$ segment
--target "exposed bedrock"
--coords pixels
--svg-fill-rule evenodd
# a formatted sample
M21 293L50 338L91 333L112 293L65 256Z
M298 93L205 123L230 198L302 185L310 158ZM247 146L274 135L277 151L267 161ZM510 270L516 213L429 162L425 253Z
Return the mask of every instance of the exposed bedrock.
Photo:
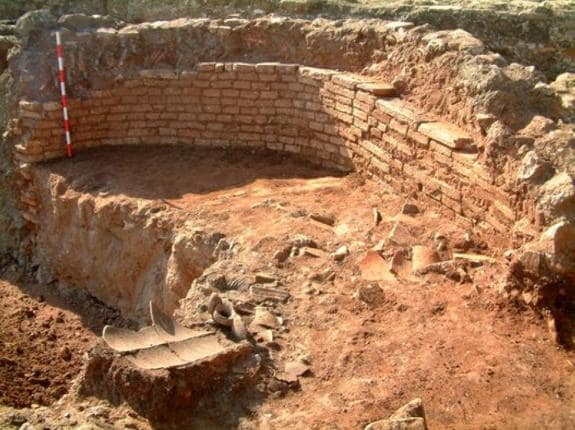
M36 231L36 262L47 269L50 276L72 286L80 286L97 298L109 305L121 310L128 316L139 318L147 314L150 299L167 312L174 311L178 299L184 297L192 281L217 259L214 251L223 235L206 233L176 220L165 213L171 211L167 206L140 205L128 199L119 202L88 193L79 193L72 190L81 184L66 184L62 178L51 176L48 169L38 169L34 178L37 185L40 223Z

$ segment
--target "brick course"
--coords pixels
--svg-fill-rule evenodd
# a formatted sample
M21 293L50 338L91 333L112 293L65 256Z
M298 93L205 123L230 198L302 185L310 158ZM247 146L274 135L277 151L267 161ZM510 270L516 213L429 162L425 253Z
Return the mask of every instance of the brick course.
M473 139L464 130L435 120L394 95L390 85L359 76L330 70L276 63L200 63L194 71L142 70L138 76L119 83L114 90L95 91L86 99L69 101L74 150L103 145L187 144L217 147L257 147L299 154L313 162L342 170L357 169L403 190L422 190L424 195L452 211L455 216L486 223L498 231L513 224L518 215L504 192L493 185L491 175L477 160ZM22 141L15 149L15 160L25 164L65 156L60 108L57 102L43 104L32 101L20 101L18 122L23 130Z

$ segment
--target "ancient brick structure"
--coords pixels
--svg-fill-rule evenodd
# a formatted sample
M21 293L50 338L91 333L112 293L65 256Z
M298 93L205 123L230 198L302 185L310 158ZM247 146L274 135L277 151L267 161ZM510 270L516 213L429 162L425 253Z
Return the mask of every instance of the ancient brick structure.
M389 183L400 191L422 191L427 198L450 209L454 217L504 232L515 222L516 214L510 196L495 186L490 171L477 161L478 155L472 137L460 128L437 120L396 97L392 86L363 77L331 70L276 63L201 63L194 71L144 70L137 77L120 82L112 89L93 91L88 99L69 101L75 150L105 145L181 144L214 147L254 147L295 153L315 163L345 171L358 170ZM65 156L59 103L39 103L20 101L20 116L23 133L31 137L17 147L17 158L26 170L29 163ZM34 199L27 194L22 201L30 205L26 219L34 221Z

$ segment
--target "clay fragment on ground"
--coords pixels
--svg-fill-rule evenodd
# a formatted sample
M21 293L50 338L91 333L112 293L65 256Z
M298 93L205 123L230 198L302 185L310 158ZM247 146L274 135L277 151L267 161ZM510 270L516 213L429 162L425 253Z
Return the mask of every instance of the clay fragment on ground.
M197 362L213 358L225 353L232 344L227 345L217 338L214 333L190 330L180 325L167 316L163 314L150 303L152 325L136 332L130 330L106 326L103 331L103 339L112 349L122 354L130 362L142 369L165 369L175 367L193 366Z
M317 258L326 258L328 255L328 253L318 248L302 247L301 250L302 255L307 256L309 256Z
M272 274L268 273L260 272L255 274L255 283L264 284L269 283L273 283L276 281L276 277Z
M283 302L287 300L290 296L290 294L285 288L260 285L252 285L250 288L250 293L253 299L259 302L267 300Z
M392 228L387 238L387 243L398 246L410 246L414 243L415 239L407 226L400 222L396 222Z
M335 218L333 215L317 213L313 213L309 215L310 219L329 226L334 226L335 222Z
M378 97L392 97L397 96L397 92L396 88L392 85L387 83L369 83L363 84L358 85L358 89L366 91Z
M438 253L433 249L429 247L425 246L419 245L412 247L412 264L413 272L417 274L425 270L427 267L440 261Z

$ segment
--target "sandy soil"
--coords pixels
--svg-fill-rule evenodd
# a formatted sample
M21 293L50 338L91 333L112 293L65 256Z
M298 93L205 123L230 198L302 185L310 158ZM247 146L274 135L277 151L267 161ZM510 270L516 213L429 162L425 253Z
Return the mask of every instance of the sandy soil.
M557 347L551 339L545 320L538 313L505 300L496 291L504 278L506 241L481 231L468 231L414 196L409 200L417 204L422 213L412 216L398 214L405 200L381 184L353 176L341 177L282 156L196 151L180 148L116 148L82 154L72 162L63 161L43 166L69 185L68 194L89 195L101 203L134 201L165 208L165 216L194 221L226 234L240 245L241 252L235 257L247 270L273 272L292 295L287 303L274 308L285 319L285 329L277 333L270 357L279 371L288 361L304 357L310 362L311 372L299 380L301 389L274 394L258 406L231 418L232 404L197 415L196 428L229 428L232 421L238 428L352 429L385 417L415 396L423 399L430 428L477 429L566 429L575 426L574 353ZM3 282L0 297L1 309L14 309L0 318L0 390L3 405L28 406L31 402L48 403L64 394L81 363L81 354L94 343L102 324L118 316L105 311L98 317L86 317L87 310L98 306L75 307L62 298L51 300L48 289L27 284ZM438 274L414 276L407 261L394 275L387 271L378 282L364 280L358 266L368 250L384 239L397 221L408 228L413 243L432 245L438 232L448 238L447 254L453 251L468 232L474 251L497 258L495 263L466 268L468 277L463 283ZM297 255L278 265L272 256L297 233L313 238L327 254L323 259ZM30 375L40 366L40 377L50 381L38 399L26 400L34 386ZM377 284L384 293L372 302L358 299L357 288ZM308 213L333 214L335 225L328 229L310 221ZM339 263L328 255L342 245L349 247L350 255ZM382 255L386 262L403 247L384 245ZM64 397L68 410L75 410L80 400L72 396ZM71 352L71 361L64 361L60 353L65 344ZM379 209L383 220L376 226L373 221L373 208ZM21 379L7 378L17 368ZM164 427L179 428L173 423Z

